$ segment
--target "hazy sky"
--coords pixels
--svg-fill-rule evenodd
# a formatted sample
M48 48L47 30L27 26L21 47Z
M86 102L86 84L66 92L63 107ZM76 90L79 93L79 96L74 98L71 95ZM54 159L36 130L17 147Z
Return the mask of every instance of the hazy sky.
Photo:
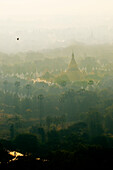
M56 44L56 42L65 42L71 39L76 41L91 42L113 42L113 0L0 0L0 51L5 51L24 50L46 48L52 47L52 44ZM17 47L16 37L21 37L19 42ZM43 30L43 28L49 29L51 30ZM50 29L56 29L53 31ZM72 28L73 30L67 29ZM7 50L6 48L7 45Z
M27 18L28 16L31 20L34 17L38 17L41 15L112 15L113 13L113 0L0 0L0 19L16 18L14 17L16 17L21 20L25 19L29 19Z

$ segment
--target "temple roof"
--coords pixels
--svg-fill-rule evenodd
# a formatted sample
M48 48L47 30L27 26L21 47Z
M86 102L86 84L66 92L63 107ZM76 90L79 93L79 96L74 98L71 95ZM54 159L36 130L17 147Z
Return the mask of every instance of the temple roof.
M74 53L72 53L72 58L67 70L68 71L74 71L79 70L76 62L74 57Z
M72 56L71 61L65 74L67 75L70 81L74 81L79 80L82 78L82 74L79 69L74 57L74 53L72 53Z

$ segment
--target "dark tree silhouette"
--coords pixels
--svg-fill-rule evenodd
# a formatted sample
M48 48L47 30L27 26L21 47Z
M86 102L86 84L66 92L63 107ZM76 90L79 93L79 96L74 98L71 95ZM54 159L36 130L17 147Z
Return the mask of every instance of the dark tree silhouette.
M39 113L40 125L42 125L42 120L43 116L44 112L43 114L44 111L43 106L43 102L44 98L43 94L39 94L41 95L38 95L39 105Z
M18 91L20 86L20 82L18 81L16 81L15 84L15 91L17 95L18 93Z
M4 92L6 93L7 92L8 82L7 80L4 80L3 84L4 86Z
M29 84L26 85L27 93L27 97L31 96L30 95L31 85Z

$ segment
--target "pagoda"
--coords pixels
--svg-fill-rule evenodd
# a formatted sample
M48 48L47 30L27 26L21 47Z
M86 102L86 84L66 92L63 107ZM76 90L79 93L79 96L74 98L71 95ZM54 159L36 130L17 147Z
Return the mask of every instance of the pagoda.
M79 69L74 57L74 53L72 53L72 58L70 63L66 71L66 74L69 80L72 81L81 80L82 78L82 74L80 70Z

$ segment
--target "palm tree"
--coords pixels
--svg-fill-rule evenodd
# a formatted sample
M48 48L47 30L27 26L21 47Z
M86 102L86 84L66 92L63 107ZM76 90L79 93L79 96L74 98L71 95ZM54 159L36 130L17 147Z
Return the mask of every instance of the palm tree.
M4 92L6 92L7 91L8 81L6 80L5 79L3 83L4 85Z
M41 95L38 95L39 105L39 113L40 111L39 115L40 121L40 126L42 123L43 111L43 101L44 97L43 94L39 94Z
M52 121L52 117L48 116L46 118L46 124L49 132L50 128Z
M16 81L15 84L15 91L17 95L20 85L20 82L18 81Z
M74 114L74 99L75 93L73 89L69 89L65 94L65 98L67 99L68 110L69 108L68 113L68 118L70 119L71 117L71 120Z
M30 93L31 85L29 84L26 85L27 93L27 97L31 96L30 95Z
M65 97L65 93L62 93L59 99L60 109L60 110L61 116L64 111L64 107Z

